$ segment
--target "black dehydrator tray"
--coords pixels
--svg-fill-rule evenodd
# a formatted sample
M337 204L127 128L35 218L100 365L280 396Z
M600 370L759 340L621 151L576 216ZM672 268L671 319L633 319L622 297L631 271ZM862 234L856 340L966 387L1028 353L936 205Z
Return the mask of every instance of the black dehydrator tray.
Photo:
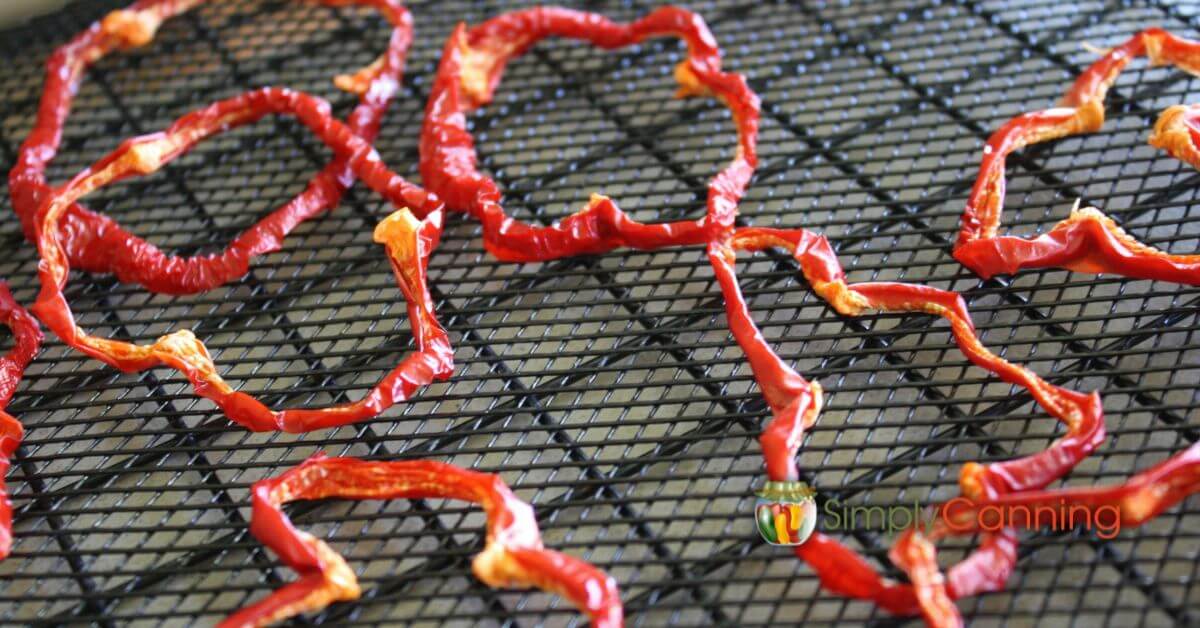
M626 252L527 266L499 263L483 252L475 223L454 217L429 269L438 307L456 344L457 376L370 422L308 435L252 434L232 425L165 369L124 376L49 340L10 408L29 430L10 478L16 511L15 552L0 565L0 623L210 624L293 577L247 533L249 483L294 465L314 452L391 459L427 457L499 473L536 508L549 546L588 559L618 578L631 625L915 623L821 591L808 567L756 537L751 511L762 465L756 437L769 416L724 320L722 304L701 249ZM1200 288L1044 270L983 282L953 261L948 250L988 132L1016 113L1048 107L1093 56L1079 44L1110 45L1151 24L1195 36L1200 5L1175 2L945 2L695 3L722 43L729 67L747 74L763 100L762 165L740 211L755 225L804 226L830 235L852 279L924 282L964 292L986 344L1065 387L1103 390L1110 439L1063 483L1115 482L1184 448L1200 435ZM795 265L760 256L741 260L738 273L765 334L798 370L824 384L828 405L798 458L822 494L851 505L931 503L954 496L960 464L1041 451L1061 430L1024 393L967 364L942 323L923 316L839 317L809 291ZM335 211L300 227L282 252L262 258L244 280L193 298L156 296L106 277L75 273L67 295L85 327L144 341L181 326L195 327L231 383L290 407L355 399L407 351L411 342L401 297L371 230L388 208L360 187ZM605 191L641 221L700 215L706 179L732 155L733 133L727 111L714 101L669 99L681 45L664 39L612 54L565 42L546 42L512 65L492 105L471 118L484 167L498 177L514 214L545 222L570 214L594 191ZM329 79L368 62L386 44L388 27L369 10L242 0L213 3L167 23L153 46L104 59L81 88L51 180L61 182L129 136L161 129L187 110L256 86L283 85L328 97L342 116L354 105ZM565 625L583 623L568 604L539 592L490 591L472 577L468 560L481 543L482 515L457 503L329 501L292 508L296 522L341 550L363 580L363 600L333 607L300 623ZM1200 234L1200 174L1144 144L1154 117L1167 105L1200 99L1200 81L1138 62L1116 82L1104 132L1031 149L1010 160L1007 228L1025 234L1050 228L1079 198L1112 214L1135 236L1175 252L1195 252ZM1085 532L1028 535L1009 589L959 603L973 625L1195 623L1200 615L1200 500L1190 499L1146 526L1107 542ZM92 196L89 204L175 253L211 252L300 188L329 154L290 121L269 119L206 143L163 173ZM121 2L85 2L0 35L0 166L6 172L31 125L49 52ZM390 166L415 179L417 138L424 102L442 43L457 20L476 22L510 8L510 3L412 3L417 34L403 91L386 117L378 149ZM24 304L35 297L36 253L20 233L5 190L0 191L0 272ZM840 537L888 569L888 536L862 529ZM651 8L635 2L595 2L585 7L627 20ZM945 561L959 558L970 540L945 544Z

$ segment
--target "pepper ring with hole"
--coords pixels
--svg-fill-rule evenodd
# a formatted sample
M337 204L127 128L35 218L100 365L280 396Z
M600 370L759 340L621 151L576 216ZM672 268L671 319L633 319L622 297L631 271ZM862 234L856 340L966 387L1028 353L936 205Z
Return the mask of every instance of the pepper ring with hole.
M121 282L137 283L156 293L189 294L206 291L247 274L251 258L281 249L283 240L298 224L338 204L345 190L353 184L354 176L344 159L336 158L308 182L304 191L240 234L219 254L190 257L170 256L151 243L126 231L113 219L74 203L65 213L62 228L72 236L62 243L70 265L83 270L114 273ZM8 180L13 206L28 238L35 239L35 213L52 190L46 179L46 169L57 153L71 106L88 68L115 49L129 49L149 44L164 21L202 4L205 0L140 0L126 9L114 11L55 51L47 62L45 85L34 128L21 146ZM334 78L339 89L360 95L360 102L347 119L350 130L371 142L376 137L384 113L397 91L413 36L412 16L398 0L316 0L330 6L367 5L376 8L393 28L388 48L375 62L355 73ZM436 209L433 202L422 213Z
M48 195L37 213L36 230L41 288L32 312L66 344L125 372L135 372L162 365L174 368L186 375L198 394L215 402L229 419L255 431L301 432L347 424L373 417L435 379L446 379L453 373L453 351L446 333L437 320L427 286L426 271L431 252L437 246L442 230L442 212L434 210L418 220L407 208L436 202L418 187L389 171L381 162L374 148L346 125L331 117L329 105L320 99L288 89L264 88L219 102L180 118L166 131L131 139ZM362 181L388 199L398 210L377 226L374 239L385 246L397 280L406 300L416 348L359 401L322 409L289 409L275 412L250 395L231 388L219 375L203 343L188 330L173 331L148 346L89 335L77 325L63 292L71 269L65 243L74 235L61 220L78 198L110 183L155 172L205 138L258 120L270 113L293 115L334 151Z

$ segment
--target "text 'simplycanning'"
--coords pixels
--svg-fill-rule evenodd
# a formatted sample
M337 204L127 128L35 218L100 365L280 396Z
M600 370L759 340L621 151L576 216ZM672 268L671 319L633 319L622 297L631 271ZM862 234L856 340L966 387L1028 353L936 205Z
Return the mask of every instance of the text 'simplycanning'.
M1064 499L1055 504L978 505L966 497L957 497L937 506L923 506L920 502L884 504L847 504L835 498L820 499L816 491L805 482L768 482L757 495L755 522L761 536L768 544L790 546L802 545L818 527L827 532L871 530L891 536L913 527L926 532L938 521L952 531L963 532L976 529L988 532L998 532L1006 528L1043 528L1057 531L1079 529L1093 533L1100 539L1109 540L1118 535L1121 529L1120 510L1114 505L1089 506L1070 503ZM954 515L974 511L974 525L968 525Z

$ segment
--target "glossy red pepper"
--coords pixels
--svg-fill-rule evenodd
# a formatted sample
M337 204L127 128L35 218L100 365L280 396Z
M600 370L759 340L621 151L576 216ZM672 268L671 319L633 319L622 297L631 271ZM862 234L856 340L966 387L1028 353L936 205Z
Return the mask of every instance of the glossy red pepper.
M1106 53L1078 78L1057 108L1019 115L994 132L985 146L983 160L962 219L962 226L953 250L955 258L982 277L1014 273L1023 268L1060 267L1079 272L1111 274L1200 285L1200 255L1172 255L1139 242L1123 231L1115 222L1093 207L1077 210L1045 234L1032 238L997 235L1005 196L1005 158L1015 150L1044 141L1100 130L1104 120L1104 98L1111 84L1133 58L1146 55L1152 64L1172 64L1192 73L1200 72L1200 42L1184 39L1157 28L1142 31ZM1149 143L1200 169L1199 109L1178 105L1167 110L1158 120Z
M95 272L115 273L122 282L138 283L155 292L178 294L203 292L247 274L251 258L280 249L284 238L300 223L338 204L345 190L354 182L354 174L344 159L334 159L307 184L306 190L239 235L222 253L192 257L171 257L152 244L125 231L115 220L76 204L67 210L61 229L71 235L62 244L72 267ZM8 180L14 208L20 218L27 237L33 240L35 213L52 191L46 180L46 168L56 155L73 99L89 66L113 51L149 44L162 21L202 4L203 0L142 0L110 14L58 49L47 62L45 85L34 128L22 146ZM398 89L413 33L411 14L397 0L319 0L328 6L370 5L394 26L387 51L375 62L355 74L336 77L335 83L342 89L361 95L361 101L348 119L350 130L370 141L376 136L385 110Z
M433 380L449 378L453 369L453 352L447 334L438 323L427 287L426 272L429 256L441 237L442 212L427 209L439 205L436 198L386 169L369 143L347 126L330 117L330 105L312 96L286 89L266 88L225 100L182 117L166 131L132 139L46 196L36 218L35 233L41 261L38 271L42 286L33 310L40 320L68 345L129 373L161 365L175 368L188 377L198 394L214 401L230 419L250 429L300 432L346 424L372 417ZM399 210L375 228L375 241L384 244L407 303L410 323L414 331L416 349L359 401L320 410L298 409L272 411L247 393L232 390L220 377L204 345L188 330L172 332L149 346L91 336L77 326L62 291L70 270L66 245L75 234L63 219L80 197L112 182L154 172L206 137L259 119L270 113L293 115L333 150L361 180L393 203ZM425 220L416 220L409 208L421 208Z
M286 502L337 497L354 499L445 498L479 503L487 514L487 538L485 547L471 562L476 577L493 588L534 586L563 596L588 615L596 628L615 628L623 625L623 610L616 582L601 570L575 557L545 549L532 507L517 498L498 475L475 472L447 464L430 461L367 462L350 458L327 458L319 454L277 477L254 483L251 533L301 575L299 579L224 620L222 627L258 626L324 607L333 601L358 599L360 593L357 578L341 556L321 540L297 530L280 508Z
M628 24L615 23L600 15L553 7L540 7L500 15L474 27L459 26L447 40L428 103L420 140L420 168L424 184L443 199L450 210L468 213L482 223L484 244L488 251L503 261L540 261L573 255L601 253L621 247L652 249L670 246L703 244L732 227L738 203L757 164L756 144L759 119L759 100L740 74L723 72L716 41L700 16L677 7L664 7ZM542 39L553 36L581 40L606 49L622 48L653 37L675 36L687 43L689 55L675 69L679 97L708 95L720 99L731 111L740 137L733 161L709 182L706 216L700 219L643 225L631 219L610 199L595 193L586 208L550 226L535 226L507 217L501 204L501 191L491 178L477 170L473 139L466 127L466 112L490 102L507 63Z
M12 507L4 480L11 465L11 460L24 435L23 427L18 420L4 411L22 378L25 368L38 352L43 337L35 319L15 301L5 283L0 281L0 321L11 330L14 345L0 360L0 561L8 556L12 547Z

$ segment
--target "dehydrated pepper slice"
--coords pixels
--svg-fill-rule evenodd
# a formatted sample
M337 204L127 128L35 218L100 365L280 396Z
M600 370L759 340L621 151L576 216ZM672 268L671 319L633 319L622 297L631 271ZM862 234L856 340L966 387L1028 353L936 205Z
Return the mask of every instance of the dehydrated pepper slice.
M251 533L280 556L283 562L300 574L300 579L274 592L267 598L241 610L223 621L222 627L257 626L291 617L300 613L320 609L335 601L358 599L360 591L356 577L343 558L320 539L296 529L280 508L286 502L339 497L352 499L447 498L480 504L487 516L486 546L472 561L473 571L480 580L494 588L532 586L564 596L589 616L596 628L614 628L623 625L623 611L616 581L597 568L581 560L544 547L532 506L518 499L498 475L477 472L434 461L369 462L350 458L327 458L319 454L279 476L254 483Z
M1135 278L1164 280L1188 284L1200 284L1200 255L1172 255L1137 241L1096 208L1078 209L1048 232L1033 238L997 235L1005 196L1005 159L1009 154L1026 146L1071 135L1099 131L1104 121L1104 97L1119 73L1134 57L1147 56L1152 65L1171 64L1193 74L1200 74L1200 42L1181 38L1156 27L1142 31L1108 52L1080 75L1057 108L1018 115L992 134L984 148L982 163L963 215L962 226L953 250L956 259L982 277L1014 273L1023 268L1059 267L1078 272L1115 274ZM1192 165L1200 167L1195 107L1175 106L1161 114L1149 143Z
M247 274L251 258L280 249L285 238L298 224L338 204L345 190L354 183L354 174L344 159L336 158L308 182L304 191L239 235L219 254L190 257L168 256L156 246L122 229L115 220L76 204L68 208L61 228L72 235L62 243L71 265L83 270L114 273L122 282L139 283L151 291L173 294L201 293ZM14 208L29 239L34 239L36 211L53 190L46 180L46 168L56 155L73 99L89 66L113 51L143 46L150 42L163 21L202 4L203 0L140 0L128 8L113 12L55 51L47 62L45 85L34 128L21 147L8 180ZM316 0L331 6L367 5L375 8L394 27L387 50L372 64L354 74L335 78L338 88L361 95L360 102L348 119L349 129L370 141L377 135L384 111L397 91L413 36L412 17L398 0ZM422 208L422 214L434 208Z
M42 259L42 290L34 311L68 343L119 368L137 370L164 363L185 372L201 394L216 401L232 419L253 429L305 430L346 423L373 414L435 377L449 376L451 350L445 333L437 324L423 274L440 233L441 215L437 199L386 170L369 144L329 116L327 104L290 90L259 90L184 117L164 133L134 139L48 197L38 213L35 230ZM1099 398L1060 389L988 352L978 341L962 300L955 294L923 286L879 283L848 285L827 241L806 231L733 227L737 204L754 169L758 101L740 76L722 73L712 37L697 16L678 9L664 9L624 26L593 15L554 9L540 9L501 16L469 32L460 26L448 46L422 134L422 172L455 206L483 221L487 248L502 259L525 261L604 251L621 246L648 248L705 243L726 299L731 329L746 353L775 418L761 437L771 479L796 478L795 452L820 408L820 389L795 373L768 347L752 321L733 272L734 251L780 246L792 251L815 290L842 314L853 315L868 309L929 312L949 319L956 342L972 361L1031 391L1037 402L1068 425L1068 433L1044 453L1005 463L965 466L961 482L964 494L981 499L1042 487L1071 468L1101 441L1104 431ZM375 237L387 244L395 273L408 302L419 349L362 402L329 410L273 412L221 382L202 344L187 332L175 332L146 347L88 336L76 327L61 292L69 267L60 217L83 195L114 180L152 172L203 138L273 112L295 115L346 161L351 171L402 209L379 226ZM504 216L496 184L475 170L473 145L465 129L464 111L489 99L506 60L540 38L554 34L580 37L613 48L659 34L676 34L689 42L689 58L675 74L689 93L712 93L730 105L739 128L739 147L733 163L712 180L705 218L646 226L629 219L610 200L595 196L585 211L548 228L525 225ZM990 536L976 553L957 567L940 596L940 574L917 568L932 550L897 555L897 563L913 569L913 585L884 580L855 553L819 534L796 551L816 569L826 587L841 593L874 600L893 612L912 613L923 607L929 617L952 620L944 600L1002 585L1015 560L1015 537L1008 530ZM303 587L267 612L294 611L292 604L327 604L331 592Z
M1032 491L967 502L961 507L945 508L945 516L939 519L929 536L935 539L975 533L992 525L989 512L1008 507L1028 508L1032 518L1012 516L1004 520L1029 530L1048 525L1054 520L1037 517L1037 509L1041 507L1060 512L1069 512L1071 508L1086 507L1094 514L1089 523L1099 523L1107 527L1134 527L1144 524L1175 504L1200 490L1200 444L1193 445L1118 485L1094 487L1073 487L1054 490ZM1108 508L1113 518L1101 522L1096 513Z
M468 213L481 222L485 248L499 259L507 261L540 261L573 255L602 253L621 247L645 249L702 244L731 229L739 201L757 165L756 146L760 101L740 74L723 72L716 41L700 16L678 7L664 7L628 24L616 23L600 15L553 7L540 7L500 15L470 29L460 23L447 41L428 103L420 141L420 168L424 184L446 202L448 209ZM472 136L466 128L466 112L490 102L507 63L541 40L552 36L578 39L606 49L622 48L652 37L680 37L688 46L687 59L676 66L674 76L679 84L678 97L708 95L719 99L731 110L739 137L734 160L710 181L705 218L647 225L632 220L609 198L594 194L586 208L551 226L534 226L508 217L500 203L502 194L494 180L476 169L477 157Z
M960 477L961 491L975 500L1042 488L1071 469L1101 443L1106 435L1099 393L1085 395L1049 384L1028 369L1012 364L987 350L976 335L967 307L958 294L922 285L883 283L846 284L843 270L826 238L808 231L749 227L736 229L729 238L709 245L709 257L725 299L730 329L745 353L774 417L760 437L769 480L799 480L795 457L806 430L814 424L821 408L822 388L798 375L769 346L755 324L738 285L734 267L736 250L757 251L775 246L791 252L813 290L841 314L854 317L870 311L923 312L946 318L960 350L975 364L998 375L1002 380L1025 387L1041 407L1067 425L1067 433L1042 452L1006 462L964 465ZM897 615L924 611L927 617L957 618L947 614L942 598L931 594L920 569L910 570L911 583L900 583L881 576L861 555L818 531L795 549L795 554L811 566L827 589L846 596L869 600ZM952 569L943 591L949 600L1003 587L1016 563L1016 536L1007 529L986 535L978 549Z
M38 352L43 337L35 319L15 301L6 284L0 281L0 321L11 330L15 345L0 360L0 561L8 556L12 547L12 508L4 479L11 465L11 460L24 435L23 425L5 410L23 376L25 368Z
M437 244L442 230L442 212L434 211L418 221L408 209L437 202L421 189L386 169L371 145L330 115L330 106L320 99L287 89L266 88L231 98L184 116L164 132L133 138L47 196L37 214L35 233L41 261L38 271L42 287L32 311L65 343L116 368L132 373L161 365L177 369L190 380L198 394L215 402L230 419L254 431L273 430L300 432L350 423L372 417L435 379L447 379L453 372L453 352L447 334L437 322L425 275L430 254ZM61 220L79 198L114 181L153 173L206 137L255 121L270 113L293 115L336 153L360 179L400 209L376 228L375 240L385 244L399 284L407 300L410 323L414 331L416 349L359 401L319 410L299 409L273 411L250 395L232 389L221 379L203 343L187 330L172 332L148 346L93 336L78 327L62 292L71 269L65 245L75 234Z
M909 574L918 590L918 595L929 602L923 605L926 619L930 625L962 625L956 609L949 601L952 596L938 566L934 541L945 537L974 534L1000 524L1032 529L1068 522L1073 528L1085 522L1115 531L1140 526L1190 495L1200 492L1200 443L1194 445L1119 485L1026 492L996 496L985 500L968 500L959 507L943 506L942 513L930 530L909 529L898 539L892 551L893 560ZM1078 513L1086 508L1087 516L1073 514L1049 516L1044 513ZM1105 521L1099 520L1105 512Z
M421 141L422 179L454 210L467 212L482 222L485 247L503 261L539 261L568 255L598 253L621 247L649 249L704 243L725 298L730 329L745 352L774 417L761 439L770 479L797 479L794 457L805 432L820 411L821 389L796 373L769 347L755 325L739 289L733 268L734 252L778 246L792 250L814 289L840 312L851 315L869 309L930 312L948 318L958 344L972 361L1030 390L1041 405L1068 425L1068 433L1044 453L1004 463L965 466L961 481L965 494L987 496L1045 486L1086 456L1105 436L1099 395L1083 395L1049 385L1029 371L989 353L978 340L963 302L955 294L923 286L892 284L847 285L835 255L824 238L805 231L734 227L737 205L755 168L759 102L740 75L721 73L716 43L698 16L679 9L662 9L629 24L617 24L600 16L567 10L538 8L499 16L470 29L460 25L447 43L427 108ZM473 139L466 129L466 112L490 101L506 63L541 39L552 35L581 39L604 48L620 47L655 35L676 35L688 42L688 58L675 70L683 95L706 94L721 98L732 111L740 135L735 160L710 183L707 211L704 219L645 225L631 220L607 198L595 194L586 209L546 228L525 224L505 216L497 183L477 170ZM913 614L932 601L918 597L919 587L884 580L858 554L819 533L797 548L797 554L812 565L827 588L846 595L869 599L896 613ZM957 597L1003 586L1016 561L1016 537L1010 529L988 536L977 551L952 572Z
M732 263L735 250L757 251L776 246L792 253L813 290L844 316L858 316L868 311L925 312L948 320L956 343L971 362L998 375L1002 380L1025 387L1042 407L1065 424L1069 433L1040 454L1013 461L965 467L961 483L964 491L973 498L1038 488L1061 476L1104 439L1104 426L1098 393L1087 395L1053 386L1029 370L1009 362L987 350L976 335L965 303L958 294L922 285L881 282L849 284L827 239L808 231L750 227L738 229L726 243L710 245L709 256L725 296L731 327L746 353L770 407L784 419L782 425L771 425L764 433L764 452L768 459L768 473L772 480L794 480L799 478L793 457L798 437L795 432L811 425L820 409L820 389L804 381L770 350L755 326L737 286Z

